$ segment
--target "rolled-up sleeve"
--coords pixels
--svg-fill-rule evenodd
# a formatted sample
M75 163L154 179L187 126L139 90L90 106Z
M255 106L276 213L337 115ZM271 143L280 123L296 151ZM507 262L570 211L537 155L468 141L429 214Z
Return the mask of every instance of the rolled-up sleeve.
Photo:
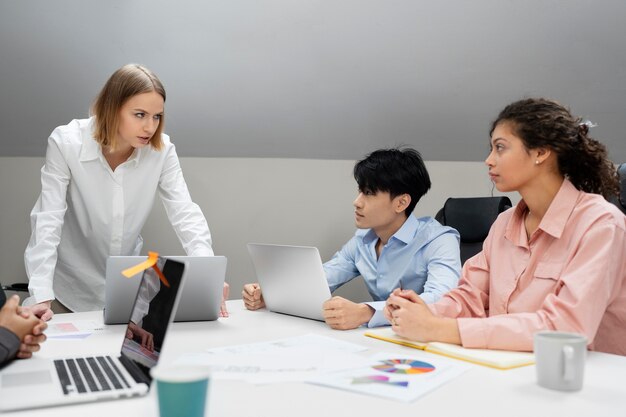
M463 267L462 274L458 287L445 294L438 302L429 305L432 312L438 315L450 318L469 317L486 317L489 303L489 267L486 255L486 251L482 251L466 261ZM485 243L488 247L488 239Z
M624 227L618 227L614 224L604 223L590 228L579 243L575 256L565 264L559 278L560 285L558 290L545 296L540 308L534 312L517 313L496 315L488 318L458 318L458 324L463 346L473 348L505 349L531 351L533 347L533 336L535 332L547 329L581 333L587 336L590 343L594 340L601 321L608 307L620 293L624 278L624 257L626 246Z

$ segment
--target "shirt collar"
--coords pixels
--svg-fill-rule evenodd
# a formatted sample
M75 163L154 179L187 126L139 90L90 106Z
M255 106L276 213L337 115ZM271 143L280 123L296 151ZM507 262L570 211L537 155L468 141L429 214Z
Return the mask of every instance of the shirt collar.
M94 119L92 116L86 125L81 129L82 143L79 159L82 162L95 160L102 156L102 160L106 162L102 153L101 145L97 142L93 136ZM149 147L145 147L141 149L135 148L126 163L131 163L136 166L139 162L141 158L142 152L145 149Z
M555 238L560 238L562 234L568 219L573 211L582 191L577 190L569 180L565 179L558 192L549 207L538 227Z
M400 241L406 244L410 243L414 237L416 233L419 223L416 217L411 214L408 217L400 228L391 236L390 240L395 239ZM369 229L363 236L363 243L366 244L378 239L378 237L373 230L374 229Z
M141 158L141 156L144 151L144 149L148 149L148 147L144 147L140 149L136 148L133 151L133 152L126 162L127 163L132 164L136 166L139 162Z
M568 219L575 206L581 192L575 188L573 184L568 179L564 179L563 183L551 203L537 228L556 238L560 238L562 234ZM527 206L523 199L518 204L507 226L505 233L505 237L512 242L517 242L522 233L524 225L524 217L527 210Z
M79 157L79 161L83 162L97 159L101 153L101 148L99 143L97 143L93 136L94 120L92 116L88 123L83 126L80 131L81 133L82 144Z

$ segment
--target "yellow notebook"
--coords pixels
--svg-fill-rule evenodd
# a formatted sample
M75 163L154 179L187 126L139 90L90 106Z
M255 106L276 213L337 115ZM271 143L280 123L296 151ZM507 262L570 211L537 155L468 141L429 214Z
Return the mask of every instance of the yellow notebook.
M391 328L387 327L382 329L372 330L365 332L366 336L405 346L462 360L498 369L510 369L535 364L534 353L498 350L476 349L470 349L457 345L439 342L435 342L425 343L412 341L395 334Z

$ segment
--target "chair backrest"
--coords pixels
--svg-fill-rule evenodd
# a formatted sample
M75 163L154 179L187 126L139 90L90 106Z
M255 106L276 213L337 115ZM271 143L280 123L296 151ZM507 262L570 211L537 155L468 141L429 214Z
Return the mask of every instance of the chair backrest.
M504 196L496 197L456 198L448 198L445 203L443 208L437 213L436 218L441 224L455 228L460 233L460 241L461 261L462 263L482 250L482 245L493 223L499 214L512 206L510 199Z
M618 207L622 212L626 214L626 163L622 163L618 168L618 172L620 180L620 192L618 196L610 199L610 201Z
M29 296L28 287L28 283L15 283L10 285L0 285L0 307L5 304L6 299L14 294L20 295L20 305L23 300Z

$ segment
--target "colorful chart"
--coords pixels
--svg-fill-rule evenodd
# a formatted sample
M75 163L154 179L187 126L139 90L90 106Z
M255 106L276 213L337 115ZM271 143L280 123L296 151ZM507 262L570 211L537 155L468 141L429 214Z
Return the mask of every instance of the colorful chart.
M352 384L372 384L372 383L389 385L393 386L402 387L408 387L409 383L408 381L390 381L389 377L378 375L373 375L369 376L365 376L352 379Z
M374 369L384 372L402 374L419 374L431 372L435 370L434 366L428 363L410 359L390 359L381 361L381 364L373 366Z

